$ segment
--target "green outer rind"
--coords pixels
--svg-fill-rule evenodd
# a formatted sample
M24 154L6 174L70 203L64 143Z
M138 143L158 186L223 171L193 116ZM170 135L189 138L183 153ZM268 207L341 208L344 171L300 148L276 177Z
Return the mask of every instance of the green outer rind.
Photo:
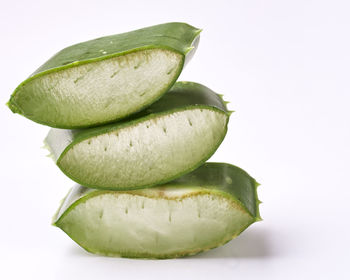
M18 113L35 122L55 128L73 129L93 127L116 121L117 119L109 121L86 125L73 126L46 122L31 116L26 115L16 102L16 97L18 90L31 81L37 78L53 72L61 71L69 68L93 62L101 61L139 51L150 49L163 49L172 51L182 55L182 59L181 64L173 80L164 91L146 104L129 114L133 114L141 111L162 97L174 84L178 78L186 62L193 56L193 52L198 44L200 31L203 31L185 23L173 22L148 27L133 31L100 38L73 45L62 50L55 55L39 68L28 78L21 83L14 91L6 104L13 113ZM110 40L116 40L119 45L112 45L113 49L108 50ZM101 48L112 53L105 55L99 52ZM186 35L185 43L180 43L181 35ZM78 57L75 52L81 49L87 53L80 53ZM160 34L164 33L170 33L166 36ZM150 43L145 39L153 39ZM96 41L99 44L95 45ZM121 39L125 41L120 42ZM155 44L154 40L157 40ZM174 37L179 36L179 38Z
M208 88L200 84L192 82L177 82L172 89L157 102L151 105L148 109L133 116L126 121L119 122L99 127L73 132L71 141L56 160L57 165L63 173L71 179L79 184L92 188L110 190L132 190L151 187L171 181L183 175L196 169L204 163L211 157L221 144L227 132L227 128L230 116L232 112L227 110L226 105L221 96L217 94L213 95L214 92ZM227 119L222 139L208 153L202 160L192 167L165 179L148 185L142 185L134 187L128 187L124 189L119 188L117 189L89 184L67 173L67 171L61 167L60 162L68 151L75 145L89 138L127 127L130 127L140 122L159 117L173 113L193 109L208 109L225 114ZM171 102L167 102L169 96L173 94L185 93L189 93L193 92L199 93L203 95L201 100L190 94L186 96L189 105L185 105L184 101L176 102L176 100L171 97ZM212 99L205 99L206 95L213 97L214 95L216 100L215 105L208 105L214 103ZM46 141L46 144L50 149L51 154L55 154L51 149L49 144ZM164 107L165 111L161 112ZM199 99L199 102L194 101ZM197 103L202 103L201 105Z
M259 208L260 201L257 195L257 188L259 185L248 173L236 166L225 163L206 163L193 172L187 174L179 179L166 184L163 186L185 187L198 188L198 191L183 196L167 198L163 196L147 195L140 190L130 191L116 191L89 189L83 186L76 186L76 188L82 188L88 190L81 196L76 198L72 198L72 202L59 217L58 215L65 200L74 189L71 189L67 196L63 200L54 217L52 225L59 227L64 231L59 225L63 218L79 204L85 202L90 198L101 194L117 192L144 196L149 198L176 199L182 199L189 196L193 196L203 194L213 194L227 198L234 204L246 212L252 217L252 221L243 227L238 233L231 236L228 240L224 240L218 244L214 244L205 248L201 248L200 250L186 251L180 253L159 255L135 254L111 254L107 252L96 252L82 245L71 237L77 244L90 253L103 255L112 257L115 256L129 258L137 258L158 259L175 258L194 255L203 252L219 247L227 243L236 237L252 224L262 220L260 215ZM202 185L203 180L199 177L207 172L214 172L214 170L221 172L221 176L226 176L228 171L232 171L234 175L241 177L236 181L236 185L230 187L228 183L218 179L216 186L212 176L209 185ZM249 184L251 188L249 194L255 201L249 201L254 204L255 210L253 214L249 209L253 208L247 202L235 196L237 189L247 188L243 181ZM194 183L198 185L190 185ZM68 236L69 234L65 232Z
M246 171L236 166L225 163L214 163L208 162L190 173L186 174L179 178L168 183L175 186L188 186L193 185L200 186L204 186L209 189L222 191L236 198L249 213L256 218L261 219L258 206L260 202L258 199L257 190L258 184L255 179L250 176ZM225 178L230 174L230 182ZM231 185L238 186L242 186L239 188L235 188ZM168 184L165 184L166 187Z

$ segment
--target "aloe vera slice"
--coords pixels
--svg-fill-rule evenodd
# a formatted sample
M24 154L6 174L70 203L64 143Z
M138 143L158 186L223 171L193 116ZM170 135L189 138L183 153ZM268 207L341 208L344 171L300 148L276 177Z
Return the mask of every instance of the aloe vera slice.
M125 121L99 127L82 130L73 130L51 129L45 141L55 160L60 169L73 180L80 184L88 187L118 190L149 187L161 183L167 182L198 167L213 154L222 141L226 133L230 112L227 111L225 104L220 97L208 88L200 84L188 82L177 82L171 90L146 110Z
M252 223L261 220L258 207L259 202L256 190L257 185L256 181L241 169L232 165L223 163L206 163L196 170L172 182L153 188L128 191L112 191L91 189L81 186L77 186L72 189L63 202L54 219L54 224L60 228L82 247L90 252L110 256L153 258L171 258L195 254L222 245L238 235Z
M100 38L74 45L64 49L55 55L38 69L26 80L19 85L11 96L8 106L14 113L18 113L36 122L58 128L76 128L93 126L110 122L127 116L138 111L152 103L162 96L176 81L184 65L193 54L198 43L200 30L184 23L166 23L126 33Z

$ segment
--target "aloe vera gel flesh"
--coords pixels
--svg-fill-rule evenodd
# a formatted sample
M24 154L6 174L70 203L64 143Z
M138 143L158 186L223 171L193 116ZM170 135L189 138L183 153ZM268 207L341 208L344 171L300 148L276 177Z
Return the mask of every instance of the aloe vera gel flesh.
M222 245L238 235L251 224L260 220L256 190L257 184L254 179L241 169L232 165L221 163L206 163L198 169L171 182L149 189L123 191L112 191L91 189L80 186L73 188L63 202L54 219L54 224L60 228L81 246L90 252L110 256L153 258L171 258L194 254Z
M7 104L11 110L39 123L58 128L74 128L94 126L114 121L123 118L144 108L160 98L176 81L184 65L193 54L198 43L200 30L184 23L166 23L116 35L104 37L70 46L57 53L17 87Z
M78 183L88 187L117 190L124 189L132 189L152 186L172 180L198 167L213 154L222 141L226 133L230 113L219 95L202 85L189 82L179 82L158 101L150 106L147 110L127 120L100 127L82 130L72 130L52 129L46 138L46 142L58 166L65 174Z

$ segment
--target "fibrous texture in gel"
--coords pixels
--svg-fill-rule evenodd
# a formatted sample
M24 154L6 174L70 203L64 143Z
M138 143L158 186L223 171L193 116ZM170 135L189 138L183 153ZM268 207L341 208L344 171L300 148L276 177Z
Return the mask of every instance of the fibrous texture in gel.
M53 124L59 119L64 119L67 126L78 127L82 125L87 126L99 123L109 122L126 116L149 104L150 100L155 100L165 91L171 82L176 78L181 67L182 56L175 52L159 49L151 49L129 53L129 54L65 69L60 71L56 71L39 77L24 84L18 91L13 99L21 110L34 119L38 116L45 116L47 124Z
M143 121L134 125L127 126L113 131L84 140L72 146L62 157L58 163L61 169L72 178L80 183L91 186L99 186L105 188L132 188L151 185L161 181L166 181L192 168L200 162L209 157L216 148L226 133L227 115L221 112L207 109L191 109L172 113Z

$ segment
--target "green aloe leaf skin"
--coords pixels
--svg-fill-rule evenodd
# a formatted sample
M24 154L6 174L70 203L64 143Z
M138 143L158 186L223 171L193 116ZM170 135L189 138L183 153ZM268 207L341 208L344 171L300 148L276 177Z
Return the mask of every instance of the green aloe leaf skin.
M77 186L73 188L64 200L53 220L53 224L60 228L65 232L77 243L89 252L109 256L116 256L134 258L173 258L196 254L224 244L234 238L254 222L261 220L259 212L256 181L240 168L224 163L206 163L194 171L176 180L154 188L124 191L114 191L90 189L82 186Z
M195 169L207 160L216 150L226 135L230 113L221 97L205 86L191 82L178 82L163 97L144 111L137 114L126 120L99 127L81 130L73 130L51 129L45 141L59 168L70 178L80 184L88 187L115 190L144 188L167 182Z
M200 30L184 23L166 23L116 35L104 37L67 47L52 57L16 88L7 105L14 113L18 113L36 122L58 128L78 128L95 126L112 122L139 111L159 99L176 81L185 64L194 53L198 44Z

